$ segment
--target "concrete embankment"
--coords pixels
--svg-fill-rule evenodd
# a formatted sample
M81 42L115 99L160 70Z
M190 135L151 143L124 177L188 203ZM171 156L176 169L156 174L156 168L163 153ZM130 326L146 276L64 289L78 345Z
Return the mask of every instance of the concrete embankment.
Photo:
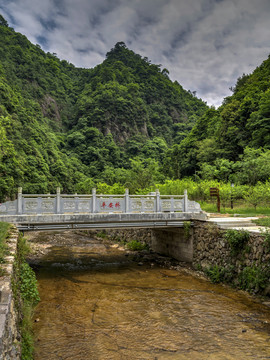
M15 257L17 250L18 232L16 228L12 227L9 233L8 239L6 241L8 248L7 255L4 260L4 262L1 267L3 274L0 278L0 360L13 360L20 359L21 350L20 349L20 334L18 329L19 317L20 316L15 306L15 300L12 291L12 282L16 281L14 267Z

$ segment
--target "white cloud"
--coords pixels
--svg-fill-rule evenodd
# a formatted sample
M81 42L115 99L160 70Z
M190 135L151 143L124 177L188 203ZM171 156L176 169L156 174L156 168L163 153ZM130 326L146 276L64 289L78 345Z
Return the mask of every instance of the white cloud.
M38 43L42 38L47 40L42 45L45 51L56 52L60 58L68 60L77 66L92 67L103 61L106 53L119 41L123 41L134 51L148 57L154 63L161 64L169 70L171 78L178 81L185 88L194 91L210 104L219 105L225 96L230 94L229 87L234 85L238 77L253 70L269 55L270 21L270 0L198 0L181 1L177 0L39 0L4 0L0 6L0 10L14 28L25 35L34 43Z

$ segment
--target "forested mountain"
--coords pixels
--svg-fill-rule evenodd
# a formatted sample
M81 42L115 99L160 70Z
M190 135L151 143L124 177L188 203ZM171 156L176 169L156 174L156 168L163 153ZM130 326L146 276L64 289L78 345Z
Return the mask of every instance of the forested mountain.
M202 117L198 120L190 133L181 143L174 146L167 152L167 171L171 177L182 177L194 175L195 171L201 178L210 179L226 180L254 185L258 181L267 181L270 176L270 56L250 75L244 75L238 79L235 87L231 89L233 93L230 97L225 98L223 104L216 110L212 108L208 109Z
M174 179L196 175L203 179L213 179L249 184L268 180L270 172L270 57L250 75L243 75L232 90L232 96L225 98L221 107L216 110L208 107L192 93L183 89L181 85L169 79L169 72L130 50L120 41L108 52L103 63L92 69L77 68L65 60L60 61L55 54L45 53L40 47L29 42L26 38L9 27L4 18L0 16L0 201L14 197L19 185L26 192L43 193L54 192L58 185L65 192L87 192L98 183L105 183L102 189L106 190L106 184L115 186L115 191L122 191L126 185L134 192L169 178Z
M162 172L163 160L168 148L184 139L196 121L207 109L206 104L168 78L168 70L164 69L128 49L124 43L119 43L108 53L104 62L93 69L76 68L65 60L60 61L55 54L46 53L37 45L33 45L22 35L10 28L4 18L0 16L0 200L13 197L18 186L22 186L25 192L54 192L57 185L62 187L64 192L85 191L97 181L104 181L111 183L131 184L140 171L144 173L144 178L138 178L139 183L135 187L144 186L155 178L161 180L165 177Z

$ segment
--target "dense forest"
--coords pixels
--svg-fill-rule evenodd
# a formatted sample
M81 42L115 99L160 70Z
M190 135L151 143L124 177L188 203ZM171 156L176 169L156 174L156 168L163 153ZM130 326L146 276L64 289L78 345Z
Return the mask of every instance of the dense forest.
M63 192L89 192L94 185L104 192L110 187L110 191L121 192L128 186L133 193L170 180L186 178L226 181L254 185L260 181L268 181L270 172L270 57L250 75L243 75L232 90L232 96L225 99L221 107L216 110L209 107L192 92L184 90L179 83L170 81L168 70L133 52L122 42L117 43L107 54L103 63L92 69L78 68L64 60L59 60L55 54L45 53L38 45L34 45L24 36L10 28L4 18L0 16L0 201L14 198L19 185L25 193L43 193L54 192L59 185Z

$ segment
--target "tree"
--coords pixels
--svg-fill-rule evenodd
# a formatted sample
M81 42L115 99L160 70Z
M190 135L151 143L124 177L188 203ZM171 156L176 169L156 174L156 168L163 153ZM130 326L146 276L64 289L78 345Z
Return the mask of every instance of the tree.
M254 207L256 211L257 206L267 200L267 194L265 186L263 184L259 184L259 185L252 187L247 191L244 194L244 199L249 203L254 206Z

